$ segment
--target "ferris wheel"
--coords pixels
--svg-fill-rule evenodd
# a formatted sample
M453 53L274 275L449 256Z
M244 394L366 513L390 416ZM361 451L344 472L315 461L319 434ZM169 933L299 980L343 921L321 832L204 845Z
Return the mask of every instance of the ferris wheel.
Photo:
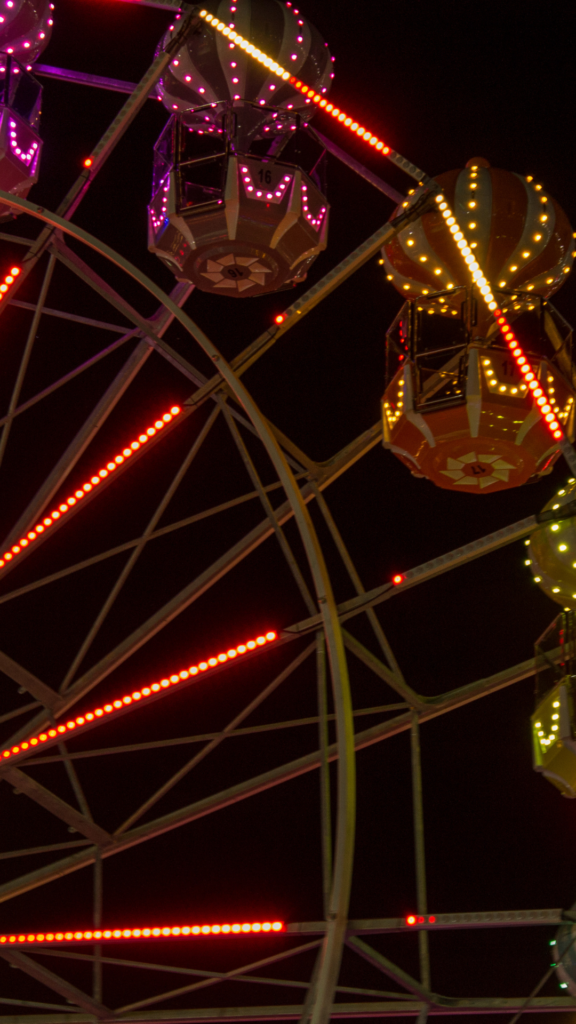
M540 480L562 455L575 473L576 391L569 327L550 302L574 263L573 234L564 212L538 181L493 168L481 157L434 180L330 101L333 58L316 28L292 3L221 0L212 10L164 1L146 5L175 10L149 69L137 85L38 64L52 29L53 4L13 0L0 24L2 102L0 327L7 364L0 453L6 483L6 533L0 552L3 673L6 693L0 766L8 825L3 850L0 1005L21 1021L309 1020L321 1024L333 1017L413 1016L563 1011L575 1006L570 912L556 908L439 912L428 906L420 745L421 725L535 674L533 660L430 697L406 679L376 610L420 584L526 538L535 580L564 610L538 650L548 673L533 722L536 767L572 797L572 606L573 477L549 507L366 588L328 503L330 485L347 486L348 474L383 443L413 476L473 498ZM277 426L259 374L292 330L375 257L405 302L388 330L382 417L322 462ZM406 733L416 887L403 912L384 917L380 898L369 916L350 917L366 821L356 818L356 754ZM431 931L560 928L556 947L563 995L463 996L436 993L428 946ZM146 270L81 225L78 210L139 112L159 99L170 115L154 147L148 233ZM55 211L37 205L27 193L42 176L41 75L128 96ZM389 220L309 287L306 276L330 244L324 167L330 157L395 203ZM264 330L240 349L202 329L208 302L228 302L231 325L253 297L274 296L278 309ZM412 179L404 196L323 134L322 115L355 134ZM412 969L402 966L404 935L413 932ZM291 871L280 893L279 869L290 861Z

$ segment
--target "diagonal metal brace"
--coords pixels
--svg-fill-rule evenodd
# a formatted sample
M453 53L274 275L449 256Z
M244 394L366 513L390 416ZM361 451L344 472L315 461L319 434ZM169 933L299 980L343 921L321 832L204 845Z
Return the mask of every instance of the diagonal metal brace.
M352 948L362 957L383 973L400 984L406 989L416 995L428 1004L438 1003L442 998L431 992L419 982L362 940L355 936L349 936L346 941L347 945Z
M33 978L83 1009L101 1019L113 1017L111 1011L72 984L36 962L22 952L2 947L0 951L0 956L13 966L22 970Z
M0 671L13 680L21 687L31 694L56 716L65 703L58 693L45 683L40 680L26 669L11 658L5 653L0 650Z
M16 767L11 767L4 770L3 777L19 791L29 797L92 841L99 847L110 846L114 841L110 834L73 807Z

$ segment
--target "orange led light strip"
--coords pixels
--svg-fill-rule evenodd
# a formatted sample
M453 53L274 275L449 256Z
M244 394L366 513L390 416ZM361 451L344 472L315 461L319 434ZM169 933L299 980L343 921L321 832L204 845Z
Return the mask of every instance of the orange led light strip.
M9 273L4 278L0 286L0 301L2 301L17 277L20 275L21 271L19 267L12 267Z
M386 155L390 154L391 150L382 140L365 128L339 108L330 103L313 89L300 81L234 30L204 9L198 14L215 29L242 49L257 61L265 66L284 81L288 81L290 85L337 120L357 136L362 138L377 150Z
M9 563L64 515L145 444L177 416L181 411L180 407L175 405L150 426L103 467L60 504L52 512L39 522L9 550L4 552L0 559L0 569Z
M89 942L105 940L119 941L119 940L222 935L269 934L285 931L285 923L278 921L205 925L188 925L172 927L151 927L79 931L27 933L0 935L0 944L32 944Z
M190 678L198 675L274 641L278 637L275 631L269 631L264 634L201 662L141 689L133 692L66 722L53 727L9 749L5 749L1 754L2 760L6 760L33 749L51 740L59 739L66 735L79 730L104 717L113 715L134 703L152 697L159 692Z

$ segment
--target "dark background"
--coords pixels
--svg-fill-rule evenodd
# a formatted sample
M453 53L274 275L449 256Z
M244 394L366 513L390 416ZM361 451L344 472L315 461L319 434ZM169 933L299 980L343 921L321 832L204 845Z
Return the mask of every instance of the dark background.
M328 41L337 63L331 98L433 176L476 157L541 180L574 222L573 59L568 6L391 2L379 5L307 0L303 10ZM429 912L568 907L575 899L574 806L532 771L529 726L534 682L528 680L422 726ZM315 920L322 917L318 780L314 772L108 860L104 869L104 921L110 926L228 918ZM244 378L262 410L312 458L323 461L378 420L383 387L385 330L401 304L374 258L276 345ZM530 658L533 642L560 610L533 585L520 542L386 602L379 615L408 682L419 692L434 695ZM325 493L366 587L539 510L569 475L562 462L540 484L482 496L454 494L417 479L378 445ZM307 615L274 541L270 540L102 683L89 706L268 628L281 628ZM350 917L402 916L415 908L409 743L406 733L358 754L358 836ZM118 480L0 584L2 594L140 534L210 409L206 406ZM52 686L58 686L126 557L120 556L0 606L0 647ZM114 0L56 0L54 34L40 62L136 82L146 70L171 14ZM73 219L134 262L168 291L174 279L146 249L146 205L149 198L152 148L167 115L160 103L148 102L96 179ZM253 502L150 544L85 661L88 668L262 518ZM208 732L222 727L301 648L273 651L69 744L75 750ZM8 530L129 353L125 347L15 423L2 470L1 526ZM431 943L433 988L450 995L527 995L548 967L549 928L435 935ZM54 210L124 100L120 95L44 79L42 177L29 198ZM151 818L317 748L316 728L312 726L228 741L152 810ZM180 747L76 763L95 820L111 831L197 748ZM77 466L63 495L190 390L188 383L154 354ZM333 159L328 164L328 194L332 208L328 251L316 261L303 291L389 218L392 203ZM163 525L252 489L220 418L163 520ZM0 931L90 926L92 874L86 869L0 905ZM292 293L238 302L195 292L185 308L228 357L242 350L294 297ZM43 317L22 398L28 397L113 340L114 336ZM4 785L0 788L1 846L5 851L70 839L65 825ZM231 941L173 945L174 962L219 969L272 953L285 939L257 939L232 948ZM271 723L317 713L312 659L249 720ZM57 269L47 305L116 323L123 319L61 267ZM11 307L2 317L1 409L8 403L31 314ZM413 184L365 146L318 116L318 127L402 191ZM106 973L104 1001L118 1006L162 989L158 977ZM276 990L236 984L198 994L196 1005L282 1001ZM395 700L392 692L351 659L353 705L366 708ZM85 252L81 253L146 315L155 310L152 298ZM1 966L2 985L12 998L51 999L44 988ZM412 973L418 970L414 937L373 941ZM344 961L343 983L391 988L356 958ZM28 771L73 803L61 763ZM0 861L1 883L56 858L52 855ZM353 594L313 508L339 599ZM206 374L208 363L179 327L172 327L168 340ZM575 286L570 278L555 303L568 321L574 320ZM88 989L88 968L41 959ZM168 950L150 945L117 954L165 961ZM19 297L34 302L44 262L20 290ZM27 701L3 678L3 710ZM7 231L33 238L38 226L22 217ZM0 268L22 255L22 248L1 242ZM255 441L249 448L267 483L273 475ZM303 977L295 960L270 972L274 976ZM372 647L367 625L353 622L352 631ZM292 523L286 533L303 565L299 541ZM559 992L554 978L542 993ZM358 718L358 729L378 719Z

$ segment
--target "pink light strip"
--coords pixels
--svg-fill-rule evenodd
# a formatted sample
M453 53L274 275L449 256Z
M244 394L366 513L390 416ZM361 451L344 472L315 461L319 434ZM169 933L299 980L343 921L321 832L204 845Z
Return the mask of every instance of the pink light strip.
M159 692L190 678L198 675L274 641L277 637L276 632L270 631L266 633L199 663L143 688L133 692L77 717L77 718L49 729L9 749L5 749L1 754L2 761L7 760L47 742L79 730L106 716L113 715L133 703L149 698Z

